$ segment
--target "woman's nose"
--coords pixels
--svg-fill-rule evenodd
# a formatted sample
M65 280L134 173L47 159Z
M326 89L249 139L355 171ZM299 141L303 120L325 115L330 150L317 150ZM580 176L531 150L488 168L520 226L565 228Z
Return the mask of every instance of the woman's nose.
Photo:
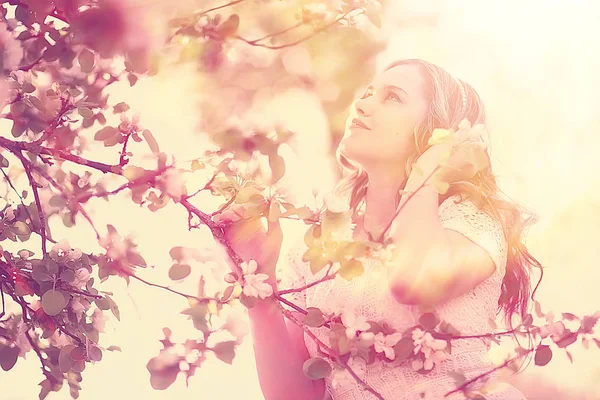
M370 113L370 107L368 103L368 99L370 98L366 98L364 99L360 99L356 101L355 105L357 113L360 116L369 115Z

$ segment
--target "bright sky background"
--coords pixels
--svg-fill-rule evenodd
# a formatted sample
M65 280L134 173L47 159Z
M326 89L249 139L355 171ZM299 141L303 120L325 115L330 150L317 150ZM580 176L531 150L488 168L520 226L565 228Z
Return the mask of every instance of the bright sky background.
M486 104L490 122L494 169L505 192L540 216L540 221L529 233L528 248L547 268L538 298L546 310L567 311L582 315L600 309L597 237L600 233L600 183L596 171L600 102L599 92L600 36L597 26L600 8L595 1L554 1L410 0L397 2L386 17L385 26L391 46L380 59L380 67L395 58L422 58L444 67L477 89ZM162 327L169 326L174 330L174 341L198 336L191 323L177 313L186 307L186 301L166 292L134 282L127 290L124 282L111 278L101 288L113 291L121 310L121 323L110 319L100 345L119 345L124 352L105 352L103 361L85 369L80 400L140 398L147 399L262 399L255 370L251 338L248 334L231 367L211 358L186 387L182 377L165 392L153 391L145 365L161 349ZM112 105L124 100L141 113L142 124L153 132L163 150L183 161L198 157L206 144L194 133L200 117L196 104L202 90L192 66L163 71L154 78L143 80L130 90L128 83L111 87ZM135 206L124 196L112 198L110 202L95 201L91 213L100 229L113 222L122 234L132 233L148 263L157 266L154 270L140 271L140 276L157 283L170 284L167 273L171 261L167 250L176 245L199 247L213 242L205 231L188 232L186 215L181 207L171 206L155 214ZM276 117L287 121L291 129L299 132L298 154L283 154L289 164L286 182L295 184L297 202L310 202L312 186L322 189L332 184L334 175L325 156L327 150L325 118L311 94L294 92L286 95L265 110L256 110L256 119L264 122ZM600 391L599 350L593 346L586 352L579 343L570 347L576 363L570 365L565 355L558 353L546 368L532 366L519 378L526 379L540 375L561 387L585 391L577 398L584 399ZM37 383L42 380L38 361L32 352L9 373L0 374L3 400L30 400L38 397ZM56 222L55 237L68 237L74 247L98 251L94 236L85 223L71 231ZM282 223L287 234L284 251L296 233L305 231L304 225ZM194 275L185 283L172 286L183 291L195 292ZM49 400L70 399L66 386L60 394L50 394ZM204 184L197 173L189 184L190 191ZM436 26L428 25L431 18L439 18ZM501 357L502 349L495 349L493 356ZM245 320L244 309L236 311ZM104 153L109 158L113 149Z

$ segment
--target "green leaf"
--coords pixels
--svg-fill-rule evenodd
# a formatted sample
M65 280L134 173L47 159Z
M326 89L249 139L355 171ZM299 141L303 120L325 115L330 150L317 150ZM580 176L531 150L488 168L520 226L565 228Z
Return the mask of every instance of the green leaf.
M310 265L312 273L316 274L321 270L327 265L330 263L327 259L320 257L316 257L310 261Z
M192 171L197 171L195 170L204 169L205 167L203 163L202 163L198 160L193 160L191 166Z
M78 113L84 118L92 118L93 116L94 115L92 110L86 107L79 107L78 109Z
M18 346L10 347L3 344L0 344L0 367L5 371L9 371L16 364L20 350Z
M78 61L81 67L81 71L85 73L90 73L93 69L95 62L95 57L93 52L88 49L83 49L80 53L78 57Z
M36 89L36 87L32 84L29 82L24 82L22 86L22 90L26 93L33 93Z
M319 357L314 357L305 361L303 365L303 372L308 378L312 380L316 380L324 378L330 375L332 371L331 365L324 359Z
M190 265L177 263L177 264L172 265L168 273L171 280L178 280L183 279L188 276L191 272L191 269Z
M463 384L467 379L463 372L461 371L457 371L453 370L455 371L449 371L448 374L454 380L455 384L455 385L459 386Z
M236 341L226 341L218 343L214 346L213 351L218 359L226 363L231 364L235 356L235 349Z
M12 230L15 234L19 236L23 236L27 235L31 233L29 226L25 223L21 221L18 221L14 223Z
M541 318L541 317L545 316L544 315L542 311L540 303L536 300L534 302L536 315Z
M108 299L110 305L110 309L112 313L119 322L120 320L120 313L119 308L115 301L109 296L107 294L106 298Z
M303 323L308 326L317 328L322 326L324 324L325 320L324 316L322 312L319 308L311 307L307 308L308 313L304 316Z
M97 299L94 300L94 301L97 307L102 310L108 310L110 309L110 305L109 300L105 297Z
M104 127L97 131L94 137L95 140L99 141L103 141L113 137L119 133L117 129L113 127L107 126L109 127Z
M25 131L27 126L23 123L18 121L19 120L14 120L16 121L13 121L13 125L11 130L11 134L16 138L20 137Z
M414 342L411 337L402 337L393 348L396 356L396 360L405 360L409 358L412 354L414 349Z
M427 330L432 330L436 327L439 322L439 318L433 313L424 313L419 319L419 323Z
M4 168L8 167L9 166L9 162L5 157L0 154L0 166Z
M259 196L263 197L262 193L257 189L253 187L249 186L241 189L237 194L235 199L235 203L237 204L241 204L249 202L253 196Z
M218 27L218 32L224 37L230 36L234 35L237 31L239 27L240 17L236 14L232 14L225 22Z
M242 293L239 298L240 302L247 308L249 309L253 307L256 303L257 299L254 297L249 297Z
M172 366L164 366L164 362L159 357L155 357L150 359L146 366L151 375L150 376L150 382L153 389L158 390L163 390L167 389L170 385L174 383L180 371L178 363Z
M131 88L132 87L133 87L138 80L138 79L137 75L133 74L134 73L129 73L127 78L129 82Z
M148 144L151 150L154 155L158 155L160 152L159 146L155 139L153 135L149 130L145 129L143 132L143 136L146 141Z
M102 359L102 352L100 348L94 345L89 345L88 348L88 356L91 361L101 361Z
M29 96L29 100L31 101L32 105L40 111L44 113L46 112L46 108L43 103L40 99L34 96Z
M565 330L565 336L560 339L560 340L556 342L556 345L560 348L565 348L570 345L577 341L578 336L577 332L571 332L569 329Z
M277 155L273 155L269 157L269 164L271 171L272 176L271 181L271 185L277 182L284 176L285 172L285 163L283 157Z
M129 110L130 108L130 107L127 103L123 102L121 102L114 106L113 113L115 114L124 112Z
M42 306L47 315L53 316L56 315L62 311L67 304L68 301L62 293L58 291L54 290L47 290L42 297Z
M38 283L41 282L45 282L52 281L53 279L43 264L35 264L32 269L32 276Z
M338 274L343 278L347 280L351 280L355 277L360 276L364 273L364 267L362 263L357 260L353 259L342 263L342 267L339 269Z
M579 319L577 316L571 313L565 312L562 313L563 318L568 320L571 321Z
M231 285L232 286L228 286L223 293L223 294L220 300L224 302L228 300L232 294L235 288L235 286Z
M65 345L65 346L61 348L59 353L58 360L58 365L61 372L66 373L70 371L71 370L72 362L71 358L69 356L70 352L76 347L72 345Z
M62 273L60 275L60 279L65 282L70 283L74 282L76 277L74 271L69 269L64 269Z
M549 363L552 358L552 351L549 346L545 345L540 345L537 349L535 353L534 362L535 360L535 365L542 366L543 366Z

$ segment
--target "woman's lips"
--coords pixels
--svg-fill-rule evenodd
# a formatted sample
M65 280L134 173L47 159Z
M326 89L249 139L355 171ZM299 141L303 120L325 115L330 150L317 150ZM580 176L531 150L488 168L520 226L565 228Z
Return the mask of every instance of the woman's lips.
M353 119L352 123L351 128L356 128L356 127L368 130L371 130L363 122L357 119Z

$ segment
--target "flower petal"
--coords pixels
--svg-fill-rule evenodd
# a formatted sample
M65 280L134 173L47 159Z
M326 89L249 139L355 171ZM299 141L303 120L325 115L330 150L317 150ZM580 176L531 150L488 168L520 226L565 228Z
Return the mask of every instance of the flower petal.
M423 367L423 363L421 359L414 359L411 364L411 366L414 371L418 371L419 370Z

